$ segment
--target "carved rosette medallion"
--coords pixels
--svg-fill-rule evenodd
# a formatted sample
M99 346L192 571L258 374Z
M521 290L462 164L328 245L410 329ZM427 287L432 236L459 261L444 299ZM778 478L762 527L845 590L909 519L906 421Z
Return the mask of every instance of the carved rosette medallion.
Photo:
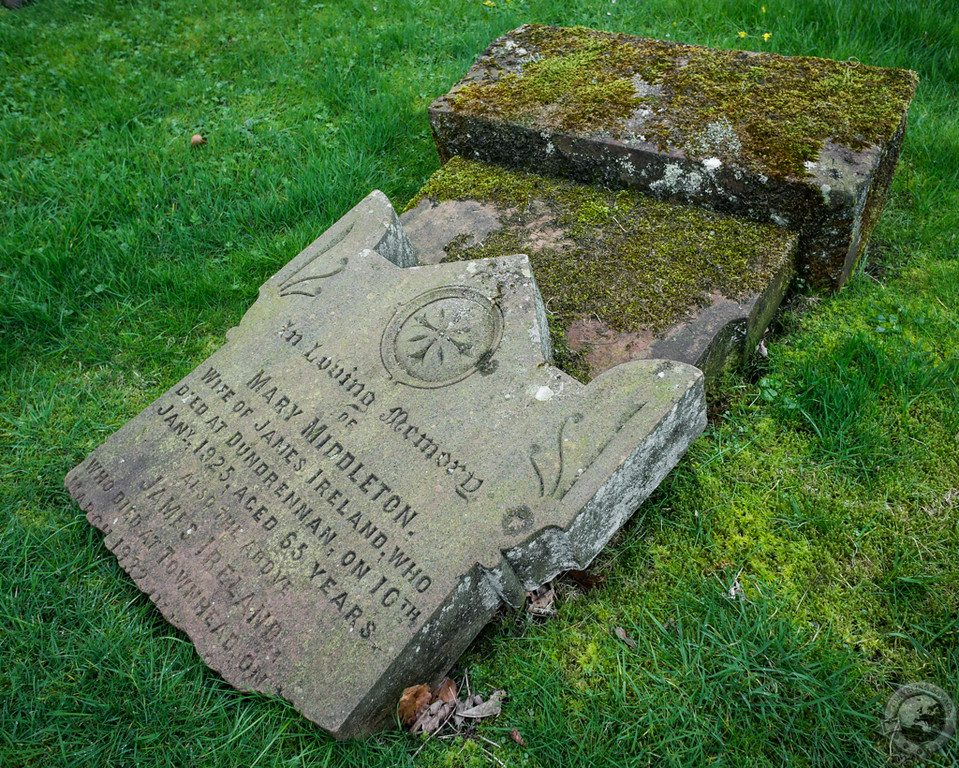
M461 381L476 371L493 370L491 358L501 340L503 325L502 313L495 303L477 291L466 287L455 286L431 290L422 294L398 310L386 327L381 344L381 357L386 368L395 379L410 386L421 388L441 388Z

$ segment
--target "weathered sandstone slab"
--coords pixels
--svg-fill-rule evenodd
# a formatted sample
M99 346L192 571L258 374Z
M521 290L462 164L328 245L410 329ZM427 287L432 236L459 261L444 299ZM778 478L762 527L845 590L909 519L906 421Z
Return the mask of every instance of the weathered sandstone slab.
M454 157L429 180L401 220L421 264L522 252L528 255L549 313L558 364L585 382L620 363L637 359L670 359L695 365L705 372L708 386L728 366L735 366L753 351L780 303L792 272L797 236L785 229L672 201L658 201L634 191L616 191Z
M204 661L237 688L284 697L309 718L342 739L389 725L401 691L412 684L435 680L450 667L503 601L519 606L529 590L565 569L585 567L672 467L705 425L702 373L688 365L666 361L638 361L614 367L584 386L550 364L551 348L543 305L525 255L412 267L412 249L386 197L374 192L269 280L226 344L106 441L68 475L65 484L122 566L168 620L188 634Z

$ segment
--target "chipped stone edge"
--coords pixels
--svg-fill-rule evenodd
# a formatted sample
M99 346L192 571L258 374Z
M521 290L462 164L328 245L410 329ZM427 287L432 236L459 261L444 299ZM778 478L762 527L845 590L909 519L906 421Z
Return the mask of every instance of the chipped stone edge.
M490 576L490 584L509 583L514 579L523 584L524 590L532 590L568 569L585 569L672 469L691 444L706 428L704 375L692 366L684 366L698 373L684 394L594 494L565 531L558 527L545 528L535 536L504 552L504 559ZM508 593L501 593L502 599L512 606ZM506 567L514 574L510 577L501 572ZM530 565L538 559L546 562L537 566Z
M527 592L548 581L566 569L585 569L672 469L706 425L704 376L692 366L684 366L697 373L685 392L590 499L566 530L550 526L521 544L504 551L498 565L489 569L477 564L461 578L451 597L435 612L381 678L382 684L380 695L371 694L338 725L330 729L336 738L345 739L369 734L388 725L403 689L411 679L435 682L449 670L503 603L514 609L523 606ZM547 561L542 567L531 567L531 563L545 554Z

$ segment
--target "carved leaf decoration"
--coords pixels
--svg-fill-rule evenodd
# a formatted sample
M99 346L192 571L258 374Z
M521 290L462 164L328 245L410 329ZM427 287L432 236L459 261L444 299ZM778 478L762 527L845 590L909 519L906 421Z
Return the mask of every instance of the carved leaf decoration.
M287 296L293 294L298 294L314 297L320 295L321 287L314 285L304 288L304 284L323 280L343 272L348 262L347 258L339 259L336 266L331 269L327 266L323 272L317 261L322 265L322 257L342 242L352 231L356 223L355 220L338 233L334 235L323 250L318 252L302 265L280 285L280 296Z
M398 716L402 724L406 727L410 727L428 707L431 699L430 688L426 683L405 689L401 697L398 707Z

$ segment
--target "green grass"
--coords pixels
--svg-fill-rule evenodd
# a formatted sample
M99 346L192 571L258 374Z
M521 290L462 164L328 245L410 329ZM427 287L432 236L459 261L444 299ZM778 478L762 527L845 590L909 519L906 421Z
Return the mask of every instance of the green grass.
M867 3L841 0L736 1L495 0L495 6L446 0L208 3L40 0L19 12L0 12L0 646L0 766L465 766L494 764L484 749L506 765L882 765L887 763L878 727L885 698L901 683L926 679L956 694L959 677L959 245L959 16L949 0ZM479 692L508 691L502 717L479 725L475 738L421 742L393 732L361 743L337 744L283 703L234 691L202 664L184 635L169 626L117 565L61 486L65 471L220 344L265 279L374 187L402 206L438 166L424 113L494 37L524 22L581 25L700 44L822 56L917 69L922 79L893 190L863 269L840 295L816 301L798 294L778 323L767 361L723 383L723 405L707 432L595 565L605 583L586 595L564 587L558 616L543 624L510 617L487 628L458 666ZM737 575L747 600L724 600ZM933 763L959 763L955 742ZM612 634L623 627L639 646L632 650ZM188 138L197 131L210 142L191 151ZM526 750L508 738L514 726L525 736Z

